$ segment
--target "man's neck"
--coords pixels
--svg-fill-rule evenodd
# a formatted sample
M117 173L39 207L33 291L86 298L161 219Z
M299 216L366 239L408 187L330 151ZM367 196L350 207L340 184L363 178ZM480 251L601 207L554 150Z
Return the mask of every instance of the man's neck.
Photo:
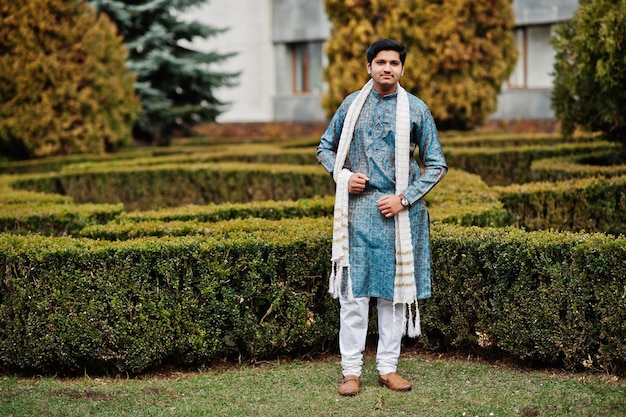
M394 86L389 86L389 88L381 88L381 86L375 85L374 86L374 90L379 93L379 95L383 96L391 94L397 91L397 84L392 85Z

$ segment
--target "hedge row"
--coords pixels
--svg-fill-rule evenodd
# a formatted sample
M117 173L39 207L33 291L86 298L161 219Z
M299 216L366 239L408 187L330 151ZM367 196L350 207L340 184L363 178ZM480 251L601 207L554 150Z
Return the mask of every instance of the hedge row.
M0 211L0 233L7 232L18 234L36 233L51 236L77 235L82 229L89 226L109 223L123 213L123 204L57 204L52 203L38 204L28 202L4 205Z
M51 157L19 161L0 161L0 174L11 174L42 173L80 170L90 167L148 165L178 162L221 162L228 161L278 163L316 163L314 147L319 143L319 138L305 137L286 140L277 143L248 143L236 145L228 144L212 143L203 138L178 139L178 145L160 148L144 148L125 150L112 154L80 154L58 157Z
M250 204L233 203L211 204L204 206L194 205L125 213L119 219L136 221L155 220L183 220L214 221L250 217L260 217L268 219L276 219L286 217L316 217L333 215L334 189L333 193L305 200L261 201ZM490 190L478 176L454 169L450 169L444 181L425 197L431 211L431 218L437 221L443 221L459 224L476 225L501 224L502 217L507 216L497 198L498 194Z
M62 170L66 166L73 164L100 162L110 163L117 160L124 159L133 159L141 157L148 157L154 153L151 149L139 149L137 150L121 151L116 153L100 154L77 154L25 160L17 161L6 161L0 162L0 174L17 174L38 173L57 172Z
M494 187L493 190L499 193L499 197L510 216L509 222L532 230L551 229L570 231L604 232L615 234L626 234L626 176L608 177L597 177L577 179L559 182L542 182L514 185L506 187Z
M534 161L531 166L534 181L562 181L577 178L581 178L597 176L603 177L622 176L626 175L626 166L617 164L615 165L606 165L606 161L610 161L613 154L609 154L602 152L582 156L578 155L576 156L547 158ZM597 161L605 161L600 163L592 163Z
M444 148L448 149L453 147L462 148L474 147L483 148L503 148L515 146L519 147L557 145L594 142L599 140L599 136L590 134L581 135L579 134L565 140L560 133L506 133L499 131L495 131L467 134L467 132L459 131L457 132L441 132L441 140Z
M334 195L308 199L246 203L232 203L201 205L190 205L181 207L123 213L109 223L95 224L81 230L77 235L94 239L121 240L150 236L177 236L215 233L215 222L221 222L218 227L223 228L228 224L221 221L251 218L265 219L265 221L325 217L329 218L333 215ZM503 226L508 217L500 202L496 200L496 194L490 191L479 177L456 170L450 170L447 181L427 196L432 221L462 225L493 226ZM231 223L237 227L241 227L241 223Z
M162 156L112 162L84 161L61 167L56 174L0 177L0 211L21 222L3 226L12 233L46 232L51 235L71 234L82 238L0 235L0 261L4 271L0 283L0 364L10 370L45 372L139 372L161 364L203 364L225 356L253 359L324 349L337 335L336 303L326 295L331 222L332 198L315 196L334 194L334 183L319 166L279 165L283 152L256 147L250 153L217 146L210 152L163 150ZM433 220L434 298L423 302L425 340L434 347L502 351L521 358L563 364L571 368L591 366L626 375L624 335L626 288L623 283L625 238L581 233L525 232L517 229L465 228L441 224L501 226L510 221L528 228L555 227L619 232L623 226L623 177L488 188L478 175L467 175L455 169L427 198ZM471 149L469 144L446 151L451 167L474 155L481 176L501 170L505 175L485 179L491 183L532 178L530 161L539 158L612 148L604 142L543 146L552 138L538 138L532 149L511 138L509 145L499 149ZM225 163L238 158L267 162L263 164ZM310 149L285 153L307 155L300 164L313 157ZM144 212L123 211L121 201L127 210L163 208ZM92 201L114 204L68 204ZM10 182L24 190L11 190ZM483 145L494 138L483 137Z
M126 208L135 208L133 189L152 189L152 194L142 193L142 205L161 200L164 209L120 213L119 205L102 205L102 211L111 210L110 216L99 222L95 218L84 220L84 208L92 206L67 204L72 199L51 202L51 206L37 205L25 211L9 210L5 215L7 219L0 231L19 233L29 229L27 222L32 221L30 230L35 232L41 223L55 224L56 228L46 228L39 231L44 234L57 235L77 233L76 225L65 224L61 219L69 217L74 206L77 212L73 214L84 221L85 226L103 224L114 217L118 217L120 221L171 220L204 222L249 217L259 217L269 219L332 216L334 200L334 184L330 176L319 167L294 167L281 165L271 165L264 174L249 168L233 172L225 171L220 174L223 178L230 177L229 185L245 177L249 181L255 181L255 198L262 198L267 195L284 196L278 201L255 201L251 203L234 203L230 202L201 204L195 201L210 195L214 200L229 198L235 201L235 195L241 195L240 185L229 186L219 179L206 180L206 176L217 175L218 166L208 173L201 169L185 171L187 175L175 176L172 170L154 168L144 175L139 170L135 183L130 183L127 171L118 172L114 171L105 176L99 176L100 181L96 185L93 173L86 173L81 182L82 186L74 185L72 189L82 193L82 197L73 195L76 199L86 199L85 195L99 194L101 200L125 200ZM466 225L500 226L505 224L507 215L497 197L478 176L451 169L445 181L426 197L431 209L431 216L434 220ZM63 175L28 175L14 181L21 186L50 191L61 183L68 184ZM32 202L36 195L55 197L55 194L39 194L22 190L11 192L26 201ZM200 189L194 185L182 186L182 182L207 184ZM277 188L276 184L290 184L299 182L303 185ZM299 197L308 194L325 192L327 196ZM11 228L12 217L20 227ZM177 207L169 207L190 202L195 203ZM304 174L314 172L312 180ZM293 175L293 179L289 181L283 180Z
M66 173L76 173L94 170L98 171L123 168L152 167L160 165L176 165L211 163L236 162L261 164L317 165L316 152L315 147L307 148L288 148L265 144L254 144L243 147L239 145L217 145L209 147L205 146L179 148L158 152L140 157L139 155L135 158L127 158L111 161L89 161L64 165L59 172Z
M186 204L192 207L142 212L121 216L125 218L167 217L182 220L194 218L200 222L251 216L270 218L330 215L332 211L332 201L328 199L316 200L318 194L332 195L335 185L326 172L316 166L261 165L221 164L186 168L163 166L134 171L123 169L111 172L89 171L84 174L33 175L17 177L16 184L23 187L49 192L58 187L68 191L76 201L122 201L127 209ZM489 226L517 225L532 230L555 228L560 230L602 232L617 234L626 232L625 176L591 178L558 182L539 182L488 188L479 177L456 170L451 170L446 180L427 197L433 219L455 224ZM55 235L77 232L81 226L102 224L120 214L121 210L115 205L110 208L85 205L40 205L30 207L27 201L26 207L16 204L6 205L0 215L0 231L20 233L30 230ZM33 198L24 191L17 191L17 201ZM238 205L227 201L256 201L260 201L255 204ZM273 201L261 201L269 196ZM206 199L214 200L208 206Z
M562 364L571 369L591 368L624 375L626 371L626 289L624 278L626 274L626 238L595 234L556 232L527 232L512 228L462 228L445 225L435 225L432 240L434 281L434 296L427 301L423 316L427 340L436 346L453 346L463 351L504 351L519 358L555 364Z
M84 239L0 235L0 264L5 272L0 288L0 362L5 370L56 373L140 372L162 364L202 365L223 357L258 360L280 354L298 354L325 349L337 334L337 303L326 294L332 223L328 218L274 221L251 219L214 225L215 233L194 237L148 238L113 242ZM515 228L483 228L436 224L432 232L434 297L422 303L424 339L432 347L503 352L524 359L565 365L571 369L594 366L616 374L626 373L626 288L622 280L626 273L626 239L597 234L542 232L527 233Z
M335 336L338 317L335 303L327 295L327 253L330 242L330 231L311 222L309 225L252 232L238 231L214 237L163 239L150 238L125 242L103 242L81 239L0 235L0 264L5 272L0 288L0 363L4 370L70 374L89 372L137 373L162 364L209 364L212 360L225 357L248 359L268 358L278 354L302 354L327 349L327 343Z
M146 210L160 207L177 206L189 204L199 204L312 198L317 195L331 194L334 189L334 183L329 175L319 166L229 163L209 164L201 164L145 166L133 167L110 167L82 172L24 176L14 181L13 186L19 189L61 194L71 196L76 203L123 203L127 210Z
M81 230L76 236L79 237L100 240L121 241L141 238L154 237L210 236L225 235L241 232L255 232L259 230L280 230L285 227L299 227L297 226L310 227L310 222L328 228L333 221L328 217L314 218L301 217L297 218L284 218L277 220L270 220L262 218L251 217L249 218L239 218L232 220L223 220L215 222L202 222L195 220L189 220L181 221L177 220L167 221L150 220L146 221L114 222L102 225L89 226Z
M449 166L464 170L479 175L488 185L505 185L534 181L531 165L533 161L545 158L578 155L601 151L609 152L613 150L618 150L619 144L597 140L592 142L568 143L557 145L538 145L516 146L481 148L475 147L455 147L445 148L446 159Z
M257 228L265 222L265 228L278 227L282 224L298 223L313 218L326 217L328 222L333 214L334 202L334 195L294 201L270 201L250 203L236 203L212 204L204 206L194 205L139 212L123 213L114 220L105 224L94 224L78 232L77 236L94 239L123 240L152 236L210 235L227 230L249 230L244 222L224 222L228 220L255 219L251 227ZM495 200L495 196L477 176L451 169L447 182L427 196L432 221L462 225L493 226L503 226L508 217L500 202Z
M86 204L78 205L72 203L71 197L55 194L43 193L21 190L13 190L10 185L10 179L5 176L0 178L0 232L23 234L33 233L53 236L74 235L84 228L91 225L108 223L123 213L123 207L120 203L116 205Z

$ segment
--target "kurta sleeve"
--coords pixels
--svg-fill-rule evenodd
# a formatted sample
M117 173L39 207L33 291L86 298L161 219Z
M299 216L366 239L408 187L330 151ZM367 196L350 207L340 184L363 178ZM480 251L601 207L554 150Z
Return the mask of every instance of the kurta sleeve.
M421 174L418 166L415 171L417 175L413 176L404 195L411 204L424 197L445 175L448 169L442 149L434 120L430 111L421 100L416 100L411 107L412 116L411 139L415 144L419 153L419 158L422 167ZM410 160L414 161L414 154Z

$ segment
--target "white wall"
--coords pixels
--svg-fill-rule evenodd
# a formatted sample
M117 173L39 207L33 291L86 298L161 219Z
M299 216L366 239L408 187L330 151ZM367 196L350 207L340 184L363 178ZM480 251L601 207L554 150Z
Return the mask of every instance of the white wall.
M204 6L185 12L184 20L196 20L215 28L228 28L227 32L202 40L194 40L193 45L197 50L225 53L238 52L236 56L230 58L222 64L213 66L215 71L240 72L237 86L215 90L216 97L229 104L226 111L218 117L218 122L267 122L273 120L273 105L272 100L275 90L275 75L272 41L271 0L208 0Z

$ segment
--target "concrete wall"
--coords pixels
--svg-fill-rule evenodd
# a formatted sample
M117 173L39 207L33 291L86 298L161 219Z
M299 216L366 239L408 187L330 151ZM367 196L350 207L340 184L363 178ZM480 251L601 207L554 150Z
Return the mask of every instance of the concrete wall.
M324 42L330 35L331 26L326 15L323 1L299 0L273 0L273 38L276 63L276 93L273 99L275 121L321 121L326 120L326 116L321 107L322 91L294 94L291 83L293 75L292 70L291 53L287 45L296 42ZM312 64L325 66L325 62L322 60Z
M326 40L330 35L330 31L331 27L325 12L324 2L321 0L272 0L273 34L273 41L279 43L309 40Z
M230 103L226 112L217 118L219 122L268 122L274 119L272 99L275 91L275 61L272 40L272 0L210 0L203 6L187 12L184 17L189 20L197 20L216 28L228 28L227 32L211 37L206 40L195 40L192 45L200 50L227 53L235 52L239 54L215 67L216 71L241 72L237 87L216 90L216 97L223 101Z
M496 112L490 116L490 120L511 120L516 121L528 119L533 120L541 120L552 119L554 116L554 112L551 107L551 101L550 99L551 89L541 89L523 90L504 90L498 97L498 107Z
M543 24L548 23L559 22L571 18L574 14L578 6L578 0L515 0L513 3L513 8L517 25Z

